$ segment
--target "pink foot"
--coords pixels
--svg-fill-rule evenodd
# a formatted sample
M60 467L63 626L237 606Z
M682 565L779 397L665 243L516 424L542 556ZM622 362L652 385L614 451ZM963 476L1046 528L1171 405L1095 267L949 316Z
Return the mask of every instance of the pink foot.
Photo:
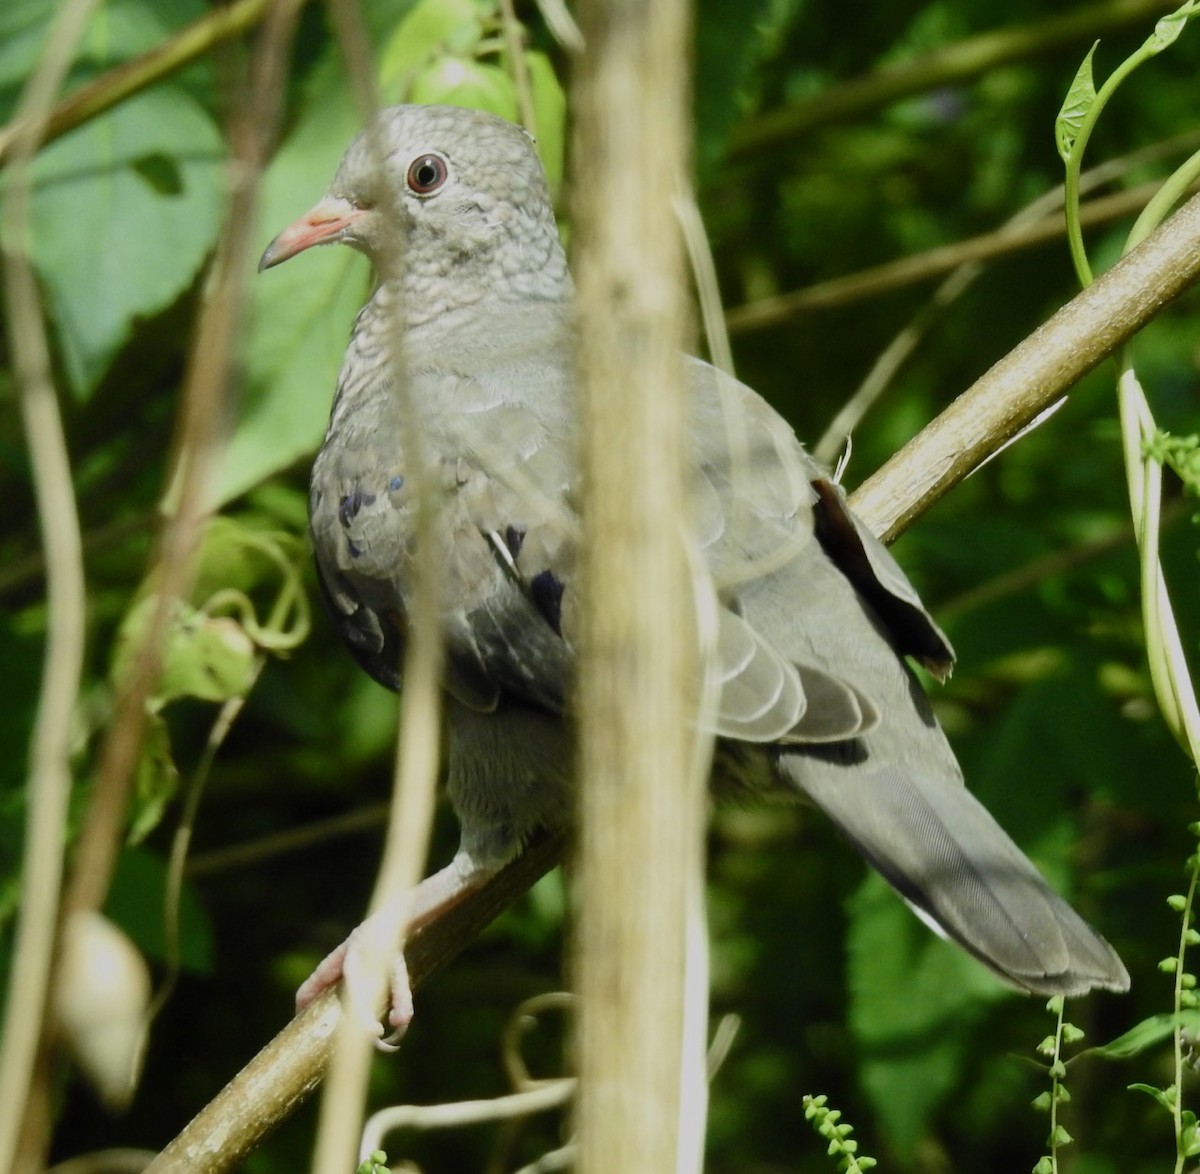
M384 1051L394 1051L413 1018L414 1006L407 965L402 952L396 952L390 964L388 977L389 1001L387 1021L392 1031L385 1037L382 1026L374 1016L369 995L371 984L365 965L368 954L366 939L375 926L373 917L355 928L344 941L322 960L296 992L296 1011L301 1011L342 980L351 997L351 1006L358 1009L368 1030L379 1037L377 1047ZM449 865L421 882L413 892L408 926L410 930L434 917L463 898L468 892L485 882L497 869L479 867L461 851Z

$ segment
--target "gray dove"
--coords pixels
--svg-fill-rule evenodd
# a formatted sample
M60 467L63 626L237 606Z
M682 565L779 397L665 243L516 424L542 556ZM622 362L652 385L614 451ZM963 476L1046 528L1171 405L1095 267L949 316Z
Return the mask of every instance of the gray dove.
M378 285L355 321L311 483L310 522L318 575L330 614L351 654L376 681L396 690L413 586L414 480L402 443L406 424L418 424L437 501L448 793L461 825L461 844L452 862L418 886L413 921L426 920L498 871L537 830L562 828L571 814L569 710L576 641L576 473L571 281L542 168L527 133L498 117L459 108L398 106L383 110L345 153L327 196L271 242L259 266L265 270L317 244L342 242L373 262ZM714 782L718 789L790 795L818 806L925 921L1018 989L1045 995L1128 989L1128 973L1112 947L1059 897L970 791L906 657L944 678L954 653L893 558L847 507L833 479L807 455L786 423L752 390L693 358L687 368L696 535L718 598ZM340 979L351 936L297 993L301 1006ZM391 341L401 320L411 421L402 420ZM391 1021L403 1025L412 1010L402 963L394 983Z

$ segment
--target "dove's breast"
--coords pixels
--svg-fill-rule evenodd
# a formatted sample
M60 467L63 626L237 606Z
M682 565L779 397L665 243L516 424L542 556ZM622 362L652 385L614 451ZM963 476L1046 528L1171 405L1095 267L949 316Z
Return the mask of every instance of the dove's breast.
M563 621L572 614L571 555L576 524L567 502L572 443L564 368L542 356L532 363L501 339L466 346L452 359L418 351L410 358L406 396L398 397L389 378L355 385L345 379L313 475L309 513L317 563L328 602L348 644L376 679L396 688L400 653L411 617L417 549L419 493L432 498L441 622L447 643L447 689L468 706L489 711L504 693L558 712L565 700L572 654ZM420 423L418 435L404 414L401 398Z

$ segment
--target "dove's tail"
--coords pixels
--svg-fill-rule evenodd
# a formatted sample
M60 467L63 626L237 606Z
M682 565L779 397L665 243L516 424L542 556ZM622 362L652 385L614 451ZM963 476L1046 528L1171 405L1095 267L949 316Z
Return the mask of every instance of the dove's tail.
M1113 948L1051 889L1032 864L986 810L956 779L930 784L916 780L894 765L863 760L839 762L828 750L809 748L782 755L780 769L834 821L872 866L876 868L927 923L972 954L1004 980L1027 992L1046 995L1079 995L1096 988L1128 990L1129 975Z

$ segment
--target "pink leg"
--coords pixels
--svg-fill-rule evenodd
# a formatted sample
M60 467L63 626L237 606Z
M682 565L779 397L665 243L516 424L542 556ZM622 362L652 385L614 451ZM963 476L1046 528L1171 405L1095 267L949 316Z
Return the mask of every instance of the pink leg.
M408 932L437 916L484 883L498 870L498 866L481 866L461 851L447 866L422 881L412 893ZM354 929L343 942L321 961L296 993L296 1010L301 1011L322 994L344 979L347 985L353 987L363 983L361 940L371 919ZM413 1001L406 963L402 954L398 951L390 969L390 1004L387 1019L393 1030L393 1034L379 1044L386 1050L391 1050L391 1042L402 1036L413 1016ZM372 1023L373 1030L380 1031L378 1024ZM383 917L387 911L381 911L375 917Z

